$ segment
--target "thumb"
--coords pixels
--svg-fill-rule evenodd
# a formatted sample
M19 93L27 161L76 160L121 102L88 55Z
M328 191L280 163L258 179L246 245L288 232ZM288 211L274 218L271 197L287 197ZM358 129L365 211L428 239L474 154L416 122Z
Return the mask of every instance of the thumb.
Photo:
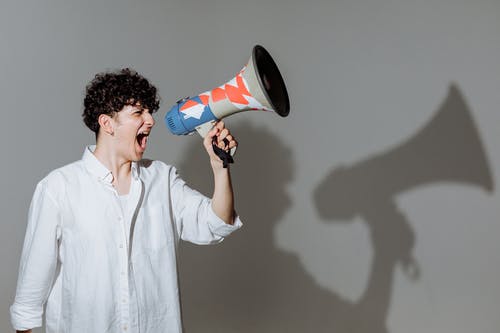
M212 141L214 136L216 136L219 130L218 128L214 126L206 135L204 139L204 143L207 147L212 145Z

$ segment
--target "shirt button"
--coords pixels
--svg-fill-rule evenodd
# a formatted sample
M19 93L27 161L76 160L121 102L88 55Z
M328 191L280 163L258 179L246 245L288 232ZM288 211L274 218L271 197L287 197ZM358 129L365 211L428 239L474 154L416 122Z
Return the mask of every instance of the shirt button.
M118 216L118 220L121 221L122 219L121 215L119 218Z
M127 328L127 326L123 326L123 331L127 331L128 326Z
M123 248L123 244L121 244L120 243L119 248Z
M126 303L126 299L122 299L122 303Z

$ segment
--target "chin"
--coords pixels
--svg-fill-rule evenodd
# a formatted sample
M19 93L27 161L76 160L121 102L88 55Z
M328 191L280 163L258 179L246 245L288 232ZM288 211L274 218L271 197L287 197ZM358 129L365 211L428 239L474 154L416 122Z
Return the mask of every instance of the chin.
M130 155L130 160L133 162L138 162L138 161L142 160L144 153L145 152L140 152L136 151L131 157Z

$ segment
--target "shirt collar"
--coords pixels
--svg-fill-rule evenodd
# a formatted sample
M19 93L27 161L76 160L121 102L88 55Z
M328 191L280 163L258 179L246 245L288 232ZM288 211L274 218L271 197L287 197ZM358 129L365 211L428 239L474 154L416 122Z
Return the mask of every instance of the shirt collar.
M90 145L85 148L82 159L85 165L89 172L99 178L99 179L111 184L114 178L111 171L106 168L97 158L94 153L96 146L94 145ZM131 165L133 179L138 179L139 175L139 167L138 163L133 161Z

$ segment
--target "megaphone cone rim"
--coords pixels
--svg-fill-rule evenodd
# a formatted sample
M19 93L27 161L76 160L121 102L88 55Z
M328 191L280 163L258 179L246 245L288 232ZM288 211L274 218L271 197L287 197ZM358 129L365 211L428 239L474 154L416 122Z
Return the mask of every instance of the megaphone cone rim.
M279 107L272 102L272 100L268 94L264 83L260 75L257 75L258 82L262 91L278 115L285 117L289 115L290 105L288 93L282 76L275 62L267 50L263 46L259 45L255 45L252 51L253 66L258 70L257 57L258 52L261 52L267 59L274 68L274 69L278 75L283 94L285 98L286 104L284 108Z

